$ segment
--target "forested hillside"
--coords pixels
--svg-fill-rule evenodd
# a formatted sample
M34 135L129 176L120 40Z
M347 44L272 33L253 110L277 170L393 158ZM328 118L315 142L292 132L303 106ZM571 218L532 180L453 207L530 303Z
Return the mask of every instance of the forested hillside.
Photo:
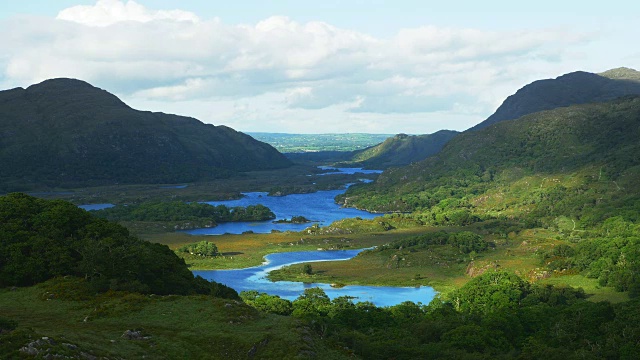
M133 110L112 94L81 81L72 79L51 79L24 89L18 88L0 92L0 162L2 169L0 176L0 192L47 187L76 187L109 184L144 183L175 183L227 177L239 171L274 169L290 166L290 162L272 147L228 127L205 124L195 119L174 115Z
M442 130L432 134L416 135L399 134L387 138L381 143L360 150L350 151L323 151L296 153L289 153L285 155L294 162L305 164L334 164L338 166L359 167L370 169L385 169L394 166L401 166L422 160L439 152L447 142L459 133L455 131Z
M540 223L561 215L571 217L585 225L601 221L608 216L623 213L625 208L634 208L640 195L640 187L638 183L640 145L637 140L640 134L640 97L628 97L609 102L568 107L532 114L515 121L501 122L477 131L464 133L451 140L439 154L415 164L383 173L375 183L355 186L349 189L342 200L346 205L381 211L415 211L432 213L438 209L456 209L480 218L492 218L509 216Z
M56 277L69 275L84 278L94 292L103 292L109 290L123 290L143 293L166 294L219 294L233 296L234 291L216 283L210 283L201 278L195 278L183 260L166 246L147 242L131 236L126 228L111 222L98 218L68 202L57 200L41 200L18 192L0 197L0 287L33 285Z
M455 131L442 130L432 134L418 135L413 135L399 134L387 139L382 143L363 150L355 151L350 159L350 162L369 168L380 169L384 169L393 166L398 166L407 165L413 162L420 161L439 152L447 142L459 133Z

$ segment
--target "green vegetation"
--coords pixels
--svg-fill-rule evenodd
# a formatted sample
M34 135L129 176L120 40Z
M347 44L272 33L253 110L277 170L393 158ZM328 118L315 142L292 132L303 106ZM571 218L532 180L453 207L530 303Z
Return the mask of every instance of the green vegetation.
M372 184L353 185L341 199L346 205L373 210L394 210L423 212L425 221L431 218L436 221L438 213L464 210L480 219L517 216L525 220L549 224L558 216L579 217L585 223L602 221L615 208L632 209L640 191L634 181L638 171L637 117L640 112L640 98L625 98L611 102L577 106L533 114L516 121L502 122L478 131L463 133L448 143L439 155L410 166L385 172Z
M388 169L373 185L354 185L340 199L345 205L381 211L398 211L373 219L344 219L325 227L311 226L302 232L218 236L214 245L205 238L181 233L153 232L145 225L150 221L164 228L173 221L200 221L211 216L234 216L233 210L195 204L149 202L113 209L113 216L141 234L149 243L130 236L126 229L59 201L44 201L16 193L0 199L0 288L0 342L0 353L16 358L35 348L39 357L74 356L84 353L111 358L269 358L458 359L635 359L640 357L640 190L639 97L630 97L530 114L514 121L502 121L521 112L606 99L638 88L637 71L617 69L599 75L580 73L530 85L512 97L477 130L458 134L435 156L405 167ZM260 264L264 255L270 252L373 247L349 261L297 264L271 273L269 278L336 284L432 286L441 293L431 304L404 303L383 309L342 296L332 300L319 288L310 288L293 301L249 290L238 295L228 287L193 277L187 268L237 268ZM312 191L323 177L302 175L291 182L282 174L271 177L247 173L244 185L268 186L271 194ZM400 136L385 145L398 155L405 145L418 138ZM212 181L207 189L237 197L237 192ZM208 192L187 190L191 197Z
M138 111L129 107L113 95L79 80L67 79L52 79L24 89L18 88L0 92L0 133L7 134L0 145L0 162L3 168L0 178L0 192L20 191L61 187L68 188L109 184L180 183L231 177L242 171L277 169L291 166L290 161L272 147L227 127L205 124L195 119L167 114Z
M192 255L200 256L205 257L214 257L219 255L218 249L215 244L205 240L206 241L201 241L197 243L193 244L186 245L178 249L179 252L188 253Z
M423 160L439 152L444 146L449 141L459 133L455 131L442 130L432 134L422 135L413 135L399 134L389 138L380 144L363 150L355 151L349 161L344 162L352 166L354 165L376 169L384 169L394 166L400 166Z
M159 294L185 294L194 293L207 294L220 290L234 296L235 292L225 287L217 288L218 284L210 283L199 277L195 278L182 259L176 256L167 246L146 242L130 236L126 228L95 217L71 204L60 200L42 200L18 193L0 197L0 283L0 287L33 285L58 276L70 275L86 278L89 286L95 291L120 290Z
M288 314L311 322L316 332L332 343L361 358L372 359L405 358L425 358L486 359L504 358L535 359L559 356L570 359L593 358L631 359L640 354L640 347L634 337L626 335L640 331L636 322L640 314L637 301L615 305L585 301L584 292L579 289L532 284L511 273L500 271L489 271L472 280L445 299L437 299L427 306L407 302L387 308L377 308L369 303L353 303L351 298L341 297L331 300L318 288L305 290L304 294L291 303L274 296L253 292L240 294L247 303L266 312Z
M354 150L363 149L382 142L390 136L389 134L369 134L357 133L335 134L294 134L278 133L248 132L248 134L260 141L270 144L282 153L319 152L326 152L330 151L341 152L349 152Z
M142 222L160 222L171 225L174 229L181 229L201 227L212 227L221 222L254 221L263 221L275 218L275 214L268 208L260 204L243 207L229 208L223 205L214 206L209 204L199 203L187 203L179 201L169 202L144 202L139 204L121 205L93 212L96 216L113 221Z
M326 151L295 153L286 154L289 159L300 164L317 165L332 164L337 166L358 167L373 169L384 169L394 166L407 165L424 159L439 152L448 141L458 134L458 132L446 130L442 130L432 134L422 135L412 135L400 134L387 138L381 143L362 149L351 151Z
M135 359L143 357L157 359L278 359L313 358L317 353L319 358L341 358L340 352L329 346L305 324L294 318L260 312L239 301L199 295L185 296L155 296L124 292L110 292L102 294L87 293L77 290L84 283L80 278L57 278L35 286L13 290L0 289L0 316L9 322L10 327L0 332L0 359L32 358L19 349L32 347L41 351L35 358L47 358L56 355L83 358Z
M294 216L290 219L282 219L274 221L274 223L288 223L299 224L308 223L312 221L303 216Z
M347 358L386 359L390 358L531 359L562 356L567 359L596 358L635 359L640 352L636 334L640 331L640 303L636 300L618 304L588 302L580 289L532 284L508 272L488 270L445 298L437 299L428 305L407 302L387 308L378 308L367 302L355 303L348 296L330 300L321 289L311 288L294 301L252 291L242 293L241 297L247 305L235 301L201 296L152 296L123 292L112 292L96 295L88 291L84 280L75 278L57 278L33 287L0 291L0 306L3 316L0 320L0 350L5 356L18 357L32 347L40 354L78 356L82 353L100 357L209 358L256 358L267 359L300 358L338 359Z

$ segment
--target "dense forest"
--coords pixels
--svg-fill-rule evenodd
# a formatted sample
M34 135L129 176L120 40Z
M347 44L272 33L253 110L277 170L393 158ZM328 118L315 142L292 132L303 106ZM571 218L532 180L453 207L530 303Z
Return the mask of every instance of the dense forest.
M125 227L94 216L70 203L59 200L44 200L17 193L0 197L0 283L0 287L33 285L58 276L70 275L84 278L94 291L123 290L143 293L166 294L184 294L235 293L232 289L193 276L182 259L166 246L147 242L131 236Z
M236 207L230 208L223 205L214 206L209 204L192 202L188 203L177 201L167 201L163 202L143 202L138 204L118 205L110 208L94 211L94 215L113 221L161 222L171 224L177 228L212 227L223 222L250 221L263 221L275 219L275 214L268 208L260 204L243 207Z
M304 294L292 302L270 295L253 291L240 293L244 301L262 311L283 315L290 315L308 321L317 333L333 345L344 349L345 355L353 355L365 359L562 359L635 359L640 353L640 344L637 339L640 332L640 304L637 300L615 305L606 302L594 303L586 300L583 291L565 287L544 286L532 284L511 273L496 271L490 271L475 278L445 299L437 299L427 305L408 302L385 308L379 308L367 302L354 303L349 297L341 297L330 300L322 290L317 288L307 289Z

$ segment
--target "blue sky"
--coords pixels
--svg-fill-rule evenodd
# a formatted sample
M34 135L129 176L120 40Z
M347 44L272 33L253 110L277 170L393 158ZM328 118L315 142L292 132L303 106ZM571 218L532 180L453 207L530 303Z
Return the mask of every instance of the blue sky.
M348 132L393 133L431 133L441 129L465 130L488 117L506 97L533 80L556 77L575 70L598 72L621 66L640 69L640 50L637 45L640 4L615 0L595 3L580 1L447 1L292 1L228 1L112 0L86 1L6 0L0 6L0 47L0 88L25 87L51 77L77 77L113 93L135 108L192 116L209 123L229 126L238 130L304 133Z

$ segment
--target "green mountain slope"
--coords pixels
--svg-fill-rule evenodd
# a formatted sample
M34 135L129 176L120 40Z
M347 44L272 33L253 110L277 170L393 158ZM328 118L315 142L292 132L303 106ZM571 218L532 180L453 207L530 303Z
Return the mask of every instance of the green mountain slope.
M640 204L640 184L637 180L640 172L640 97L625 97L610 102L579 105L531 114L514 121L501 122L477 131L463 133L451 140L439 154L416 164L384 172L374 184L352 186L342 199L347 205L374 210L419 211L435 218L438 209L445 211L460 210L459 216L466 219L462 223L480 219L507 217L539 221L565 215L584 222L585 226L614 214L637 218ZM631 209L627 215L623 209Z
M355 151L351 159L351 161L363 166L371 168L383 169L392 166L399 166L422 160L439 152L448 141L459 133L455 131L442 130L432 134L420 135L411 135L401 134L388 138L382 143L363 150Z
M272 147L225 126L213 126L191 118L161 113L145 112L132 109L113 95L82 81L70 79L52 79L24 89L18 88L0 92L0 162L2 169L0 180L6 191L45 185L62 187L120 183L173 183L228 176L238 171L269 169L287 167L291 163Z
M525 86L506 99L492 116L468 130L477 130L501 121L516 119L528 114L566 106L611 100L625 95L640 94L640 72L627 68L617 68L598 74L579 71L563 75L555 79L539 80Z
M289 159L297 163L306 164L333 164L337 166L360 167L371 169L385 169L394 166L402 166L422 160L439 152L448 141L459 133L455 131L442 130L432 134L416 135L399 134L387 138L381 143L361 150L349 151L325 151L285 154Z

